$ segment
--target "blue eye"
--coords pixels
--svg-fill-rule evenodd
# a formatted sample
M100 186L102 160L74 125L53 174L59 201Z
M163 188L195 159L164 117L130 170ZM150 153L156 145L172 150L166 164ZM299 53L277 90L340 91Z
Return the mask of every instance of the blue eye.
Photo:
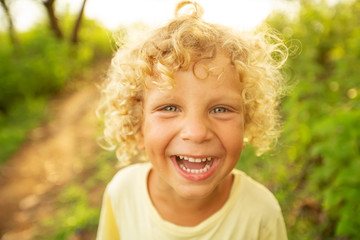
M166 106L160 110L165 111L174 112L178 110L179 109L175 106Z
M212 113L224 113L228 111L225 107L218 107L214 108L211 112Z

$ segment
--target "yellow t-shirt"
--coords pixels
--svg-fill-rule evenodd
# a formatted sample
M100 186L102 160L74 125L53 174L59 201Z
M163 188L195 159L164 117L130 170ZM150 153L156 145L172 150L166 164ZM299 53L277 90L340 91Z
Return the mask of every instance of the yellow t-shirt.
M135 240L139 239L150 240L178 240L205 239L226 240L230 239L259 240L286 240L287 238L285 226L281 210L277 201L271 192L262 185L253 180L241 171L233 169L234 181L229 198L222 208L205 220L196 226L192 227L179 226L165 220L161 217L153 205L149 196L147 188L147 177L151 167L150 163L132 165L119 171L108 185L105 192L99 226L97 236L97 240L114 240L118 239L129 240Z

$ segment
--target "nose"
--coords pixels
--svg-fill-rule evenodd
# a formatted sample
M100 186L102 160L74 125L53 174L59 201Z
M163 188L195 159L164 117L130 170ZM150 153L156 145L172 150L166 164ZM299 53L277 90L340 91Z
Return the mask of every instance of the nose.
M193 115L189 115L185 117L183 123L182 128L180 134L181 139L185 141L191 141L195 143L202 143L207 141L211 139L212 133L209 121L205 118L195 114Z

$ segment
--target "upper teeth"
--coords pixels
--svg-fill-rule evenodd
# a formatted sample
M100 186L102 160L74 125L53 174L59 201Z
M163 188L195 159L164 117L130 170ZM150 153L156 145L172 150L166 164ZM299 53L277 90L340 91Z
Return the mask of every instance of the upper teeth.
M178 156L180 159L189 161L190 162L201 162L210 161L211 159L211 157L199 158L195 158L183 156Z

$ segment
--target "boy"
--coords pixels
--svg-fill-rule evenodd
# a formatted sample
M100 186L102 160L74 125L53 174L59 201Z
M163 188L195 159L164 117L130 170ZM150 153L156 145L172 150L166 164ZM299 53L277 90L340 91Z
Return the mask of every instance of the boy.
M178 4L174 20L156 31L138 46L128 50L119 50L114 57L104 89L101 107L105 114L105 140L117 149L117 155L120 161L134 164L119 171L109 184L105 192L97 239L287 239L285 227L280 208L275 198L267 189L238 170L234 169L245 145L244 139L257 148L259 153L266 151L277 136L278 116L276 112L277 102L282 86L282 79L278 69L287 57L280 51L281 43L269 44L262 35L246 34L240 35L225 27L207 23L201 19L202 9L196 2L185 1ZM180 12L187 4L193 7L193 13L181 15ZM281 53L282 60L277 62L272 57L274 52ZM148 162L135 163L143 159Z

